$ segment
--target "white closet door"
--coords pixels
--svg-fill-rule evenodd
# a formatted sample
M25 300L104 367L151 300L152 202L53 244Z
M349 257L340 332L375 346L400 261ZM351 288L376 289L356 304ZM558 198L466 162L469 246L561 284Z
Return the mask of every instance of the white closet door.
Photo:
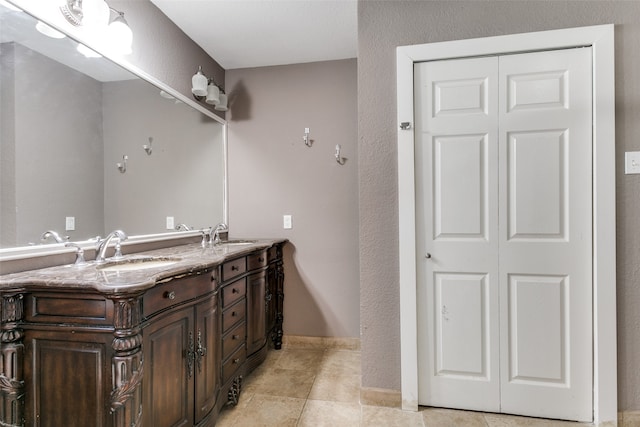
M505 56L500 58L500 219L501 399L502 411L534 416L592 421L592 127L591 48L576 49Z
M415 65L416 165L416 201L419 388L419 404L583 421L592 421L592 333L591 80L590 48L424 63Z
M419 388L420 404L478 410L499 411L498 250L498 167L497 163L498 137L498 86L497 57L424 63L415 65L416 115L416 178L418 278Z

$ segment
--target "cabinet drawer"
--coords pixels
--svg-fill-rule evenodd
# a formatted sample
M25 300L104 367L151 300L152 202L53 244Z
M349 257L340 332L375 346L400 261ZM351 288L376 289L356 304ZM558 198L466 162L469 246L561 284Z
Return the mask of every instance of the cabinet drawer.
M160 284L146 292L143 298L143 315L145 318L150 316L157 312L189 300L199 297L208 292L215 290L216 286L215 277L208 272L199 275L195 275L172 280L166 283Z
M240 321L245 320L246 307L244 298L237 303L223 312L222 327L224 333L231 327Z
M223 365L223 383L226 383L242 365L246 359L246 347L242 345Z
M237 276L247 271L246 264L246 258L244 257L227 262L222 265L222 281L225 282L232 279Z
M95 295L72 294L64 293L34 293L25 298L25 307L24 316L26 321L31 322L54 323L68 323L94 325L111 325L113 322L113 302L101 296Z
M246 323L243 322L230 331L223 339L223 361L238 348L242 344L245 342L246 332Z
M255 254L249 255L247 258L247 269L249 271L261 268L267 265L267 251L262 251Z
M225 286L222 291L222 307L225 308L230 306L240 299L244 297L246 293L246 283L245 279L242 279Z

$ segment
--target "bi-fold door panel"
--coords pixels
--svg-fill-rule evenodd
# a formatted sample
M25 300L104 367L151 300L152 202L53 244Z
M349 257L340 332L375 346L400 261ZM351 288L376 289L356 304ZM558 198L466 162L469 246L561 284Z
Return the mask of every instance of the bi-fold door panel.
M416 206L419 360L419 400L421 404L556 418L591 420L591 409L591 150L590 49L569 50L431 62L415 65L416 165Z

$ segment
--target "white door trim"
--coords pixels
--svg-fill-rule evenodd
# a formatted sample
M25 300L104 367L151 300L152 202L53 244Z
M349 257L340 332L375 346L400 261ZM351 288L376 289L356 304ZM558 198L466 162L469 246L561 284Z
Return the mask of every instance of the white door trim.
M418 410L417 310L416 293L415 187L414 178L414 102L413 71L415 62L587 46L591 46L593 55L593 259L593 297L594 341L593 345L594 381L593 393L594 421L596 426L607 422L617 426L617 365L616 332L615 149L614 62L614 25L600 25L586 27L398 47L397 52L398 173L399 215L399 261L401 336L401 378L402 408L408 410ZM410 130L401 130L399 125L405 121L411 124Z

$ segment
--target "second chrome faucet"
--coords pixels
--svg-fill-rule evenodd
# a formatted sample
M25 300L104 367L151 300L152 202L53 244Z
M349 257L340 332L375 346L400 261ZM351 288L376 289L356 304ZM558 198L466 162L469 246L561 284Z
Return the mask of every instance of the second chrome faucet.
M105 258L106 252L110 242L113 238L117 238L119 240L116 244L116 251L114 255L115 258L121 257L122 255L120 251L120 242L125 240L129 237L121 230L115 230L110 233L102 240L98 240L98 245L97 243L95 262L100 263L105 262Z

